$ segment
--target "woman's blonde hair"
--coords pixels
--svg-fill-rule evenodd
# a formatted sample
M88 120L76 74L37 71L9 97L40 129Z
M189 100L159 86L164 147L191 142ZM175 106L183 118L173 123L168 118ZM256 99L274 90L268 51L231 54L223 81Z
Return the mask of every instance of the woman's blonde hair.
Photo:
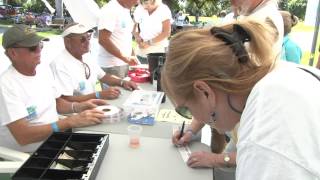
M281 14L283 19L284 25L284 36L290 33L291 32L291 28L295 26L299 21L298 17L294 15L287 11L280 11Z
M257 82L271 70L276 59L276 56L273 52L272 46L277 38L277 31L269 22L263 23L253 20L241 20L219 27L231 34L235 25L240 26L250 36L250 42L245 43L245 48L248 54L247 62L241 62L239 58L235 53L231 45L227 45L226 42L216 37L212 34L210 29L200 29L181 32L177 34L171 39L161 78L163 88L169 97L174 97L193 98L193 81L198 80L204 81L210 86L216 88L224 92L232 94L237 94L249 92Z

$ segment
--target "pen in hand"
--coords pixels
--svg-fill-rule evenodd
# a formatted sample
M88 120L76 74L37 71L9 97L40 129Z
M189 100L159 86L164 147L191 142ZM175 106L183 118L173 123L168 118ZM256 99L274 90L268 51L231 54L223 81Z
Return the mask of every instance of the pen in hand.
M185 121L183 121L180 133L179 138L180 140L182 138L184 130L185 125Z

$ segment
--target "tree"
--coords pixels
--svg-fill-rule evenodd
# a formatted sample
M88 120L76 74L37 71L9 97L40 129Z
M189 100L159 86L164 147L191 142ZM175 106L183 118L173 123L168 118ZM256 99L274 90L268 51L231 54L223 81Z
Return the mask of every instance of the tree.
M279 9L287 11L289 10L288 7L288 0L280 0L279 3Z
M95 2L99 5L97 6L101 7L109 1L107 0L95 0Z
M230 9L230 1L228 0L224 1L216 0L188 0L187 3L186 9L189 13L194 15L198 13L202 16L211 16L217 14L223 10Z
M63 18L63 4L62 0L55 0L55 2L56 14L57 18Z
M295 15L301 19L304 19L306 11L307 4L307 0L288 0L288 8L289 12L290 12Z

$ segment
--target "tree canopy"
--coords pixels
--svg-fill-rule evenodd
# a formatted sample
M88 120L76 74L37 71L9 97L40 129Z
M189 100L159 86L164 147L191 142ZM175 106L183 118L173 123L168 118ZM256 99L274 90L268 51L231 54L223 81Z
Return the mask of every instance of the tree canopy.
M227 11L231 11L230 8L230 0L163 0L164 3L167 4L173 13L182 10L186 13L193 15L199 14L201 16L210 16L219 14L223 10ZM279 0L279 5L280 9L287 10L291 12L297 16L301 19L304 19L307 4L307 0ZM44 3L40 0L7 0L7 3L16 6L23 6L27 10L36 12L40 12L44 11L46 7L45 7ZM93 0L101 7L110 0ZM51 6L55 7L55 0L47 0L51 5Z

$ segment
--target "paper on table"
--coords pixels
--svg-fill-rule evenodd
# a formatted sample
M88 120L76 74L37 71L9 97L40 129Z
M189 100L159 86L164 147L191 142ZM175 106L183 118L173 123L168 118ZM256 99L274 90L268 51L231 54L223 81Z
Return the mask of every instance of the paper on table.
M191 151L188 145L184 145L186 146L182 146L178 147L178 150L184 162L187 162L191 154Z
M191 124L192 119L187 119L183 117L177 113L176 114L175 110L169 109L161 109L158 113L156 119L156 121L169 122L173 123L182 124L184 120L186 124Z
M177 148L182 158L185 163L187 162L191 154L191 151L188 145L184 145L186 146L180 146ZM174 126L173 125L172 130L173 135L175 132L181 128L182 127Z

